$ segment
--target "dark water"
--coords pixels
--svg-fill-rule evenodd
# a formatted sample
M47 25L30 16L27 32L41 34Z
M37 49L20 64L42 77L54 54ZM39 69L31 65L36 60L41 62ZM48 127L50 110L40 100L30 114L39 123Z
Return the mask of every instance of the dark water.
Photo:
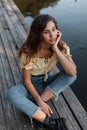
M87 112L87 84L86 86L87 76L87 54L87 1L85 0L43 0L39 0L39 3L38 0L26 0L24 3L24 0L14 0L18 6L25 17L26 22L30 25L35 16L39 14L47 14L47 13L53 16L58 22L59 27L62 33L62 39L64 39L68 43L71 48L71 53L75 62L77 65L78 74L78 78L77 80L71 87L78 98L83 106L86 110Z

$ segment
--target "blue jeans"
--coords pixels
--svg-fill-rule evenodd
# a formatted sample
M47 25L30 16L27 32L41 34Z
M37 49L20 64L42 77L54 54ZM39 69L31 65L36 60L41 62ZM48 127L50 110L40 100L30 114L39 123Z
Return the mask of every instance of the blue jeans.
M76 74L75 76L71 76L67 75L64 71L62 71L54 75L50 73L52 72L49 72L48 74L48 78L46 82L44 82L44 76L46 75L32 76L31 77L32 82L35 87L37 91L37 92L42 93L47 86L53 93L54 93L56 98L57 98L59 93L60 93L73 83L76 79ZM21 83L8 89L6 96L9 101L14 105L21 111L28 115L29 117L33 117L31 116L39 109L39 105L38 107L33 101L32 103L31 97L32 97L28 90L27 89L24 85L25 84Z

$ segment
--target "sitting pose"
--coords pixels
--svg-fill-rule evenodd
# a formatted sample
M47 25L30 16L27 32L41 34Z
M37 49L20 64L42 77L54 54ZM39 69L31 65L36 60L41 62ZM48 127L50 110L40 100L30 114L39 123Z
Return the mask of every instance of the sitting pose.
M73 83L76 79L76 66L70 54L70 49L68 45L62 40L61 39L62 34L58 28L57 23L55 19L49 15L45 14L36 17L33 21L30 28L29 34L26 41L25 42L19 50L19 62L22 72L23 78L23 82L19 84L8 89L7 94L7 99L17 108L21 111L28 115L32 119L50 127L52 123L52 127L54 130L58 130L57 125L53 119L51 119L51 116L53 112L51 108L47 103L47 101L53 98L58 98L59 93L60 93ZM52 73L52 69L54 68L58 61L59 61L62 67L62 70L58 73L54 74ZM33 98L34 102L30 99Z

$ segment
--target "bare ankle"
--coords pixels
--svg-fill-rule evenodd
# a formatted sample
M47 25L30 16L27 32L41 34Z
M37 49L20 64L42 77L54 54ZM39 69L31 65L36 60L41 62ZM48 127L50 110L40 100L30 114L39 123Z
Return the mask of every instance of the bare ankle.
M41 122L43 122L45 120L46 116L46 114L40 109L38 109L32 117L37 120Z
M41 96L42 100L46 102L47 101L54 97L55 96L52 91L49 91L51 90L47 87L44 92L43 92Z

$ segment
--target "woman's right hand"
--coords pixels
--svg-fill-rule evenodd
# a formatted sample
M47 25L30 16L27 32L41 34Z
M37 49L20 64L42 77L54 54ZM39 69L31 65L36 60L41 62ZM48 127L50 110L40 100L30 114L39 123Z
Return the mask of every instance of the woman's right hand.
M57 48L58 50L58 44L61 38L62 34L58 29L57 34L57 36L55 44L53 44L52 48L55 53Z
M42 101L38 103L40 104L38 104L43 112L48 116L51 117L52 113L53 113L49 105L42 100Z

